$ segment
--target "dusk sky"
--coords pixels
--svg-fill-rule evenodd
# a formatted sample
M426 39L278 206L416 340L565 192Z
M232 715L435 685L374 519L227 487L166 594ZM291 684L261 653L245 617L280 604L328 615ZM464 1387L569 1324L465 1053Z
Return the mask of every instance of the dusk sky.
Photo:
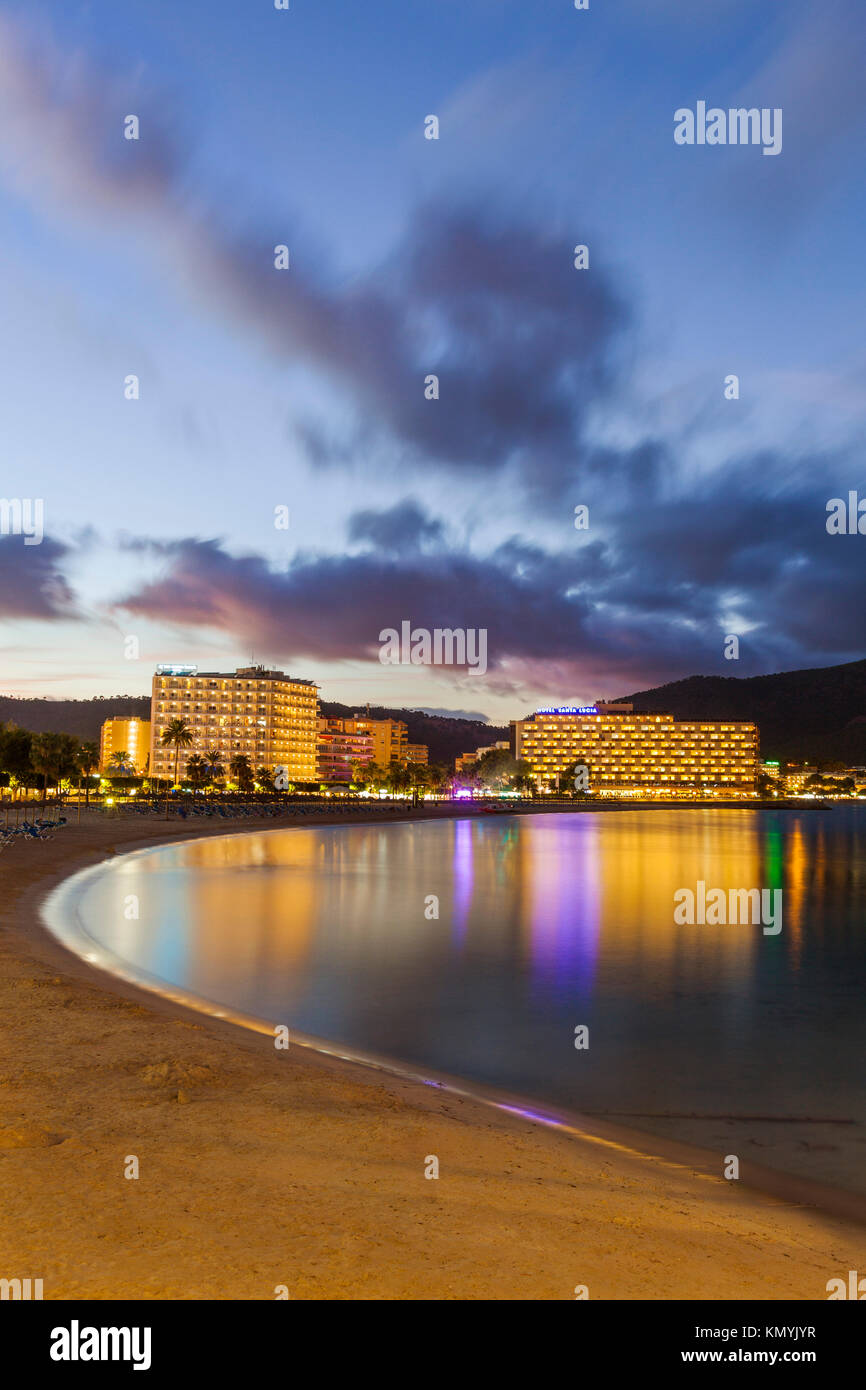
M500 723L540 705L610 697L691 674L741 676L860 659L866 646L862 579L866 537L827 535L827 500L865 491L866 278L863 270L866 8L861 1L593 0L585 13L568 0L293 0L285 13L266 0L29 0L0 6L0 289L4 499L44 499L45 540L0 535L0 694L60 696L148 692L155 663L182 661L217 670L260 661L318 681L323 699L481 713ZM782 108L783 150L768 158L758 146L677 146L673 112L705 100L709 106ZM379 632L407 620L415 627L487 629L488 672L380 664ZM290 270L274 269L274 246L290 247ZM740 660L724 659L726 635L740 635ZM573 268L576 244L589 246L589 269ZM123 139L127 115L139 116L140 139ZM424 399L429 373L440 377L440 399ZM577 505L589 506L589 529L574 529ZM424 139L427 116L439 117L439 140ZM138 401L123 395L130 373L141 381ZM739 376L739 400L725 399L728 375ZM289 507L289 529L275 529L277 507ZM139 660L125 658L127 637L139 639Z

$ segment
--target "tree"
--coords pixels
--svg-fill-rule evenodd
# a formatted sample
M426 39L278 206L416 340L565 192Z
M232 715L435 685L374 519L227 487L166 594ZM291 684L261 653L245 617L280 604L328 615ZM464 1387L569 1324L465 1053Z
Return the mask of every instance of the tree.
M109 769L112 775L118 777L124 777L133 775L134 771L128 752L124 750L113 752L109 760Z
M430 789L436 793L441 793L447 788L451 781L453 775L450 769L446 765L434 763L427 765L428 783Z
M472 771L483 785L492 786L501 788L514 776L517 765L510 751L503 749L492 749L480 757L473 766Z
M235 754L230 761L230 771L240 791L244 793L251 792L254 788L254 774L247 755L243 754Z
M79 755L79 764L84 777L85 787L86 805L89 805L90 779L94 771L98 768L99 758L99 750L97 744L92 741L85 741L80 744Z
M192 785L194 789L201 787L206 780L208 773L208 768L205 760L197 754L193 754L187 761L186 766L186 776Z
M371 782L371 770L375 765L369 762L357 760L351 760L350 765L350 769L351 781L353 785L361 789L367 788Z
M515 761L515 771L510 780L511 787L515 790L525 792L533 790L535 786L535 781L532 772L532 766L529 761L522 759Z
M221 762L221 753L218 747L210 747L205 750L204 759L209 780L213 783L225 777L225 769Z
M74 776L79 771L79 747L78 740L68 734L54 733L41 733L33 735L31 747L31 763L35 772L41 776L43 783L41 800L45 801L49 784L57 786L63 778Z
M410 779L410 783L414 790L419 791L430 786L431 782L430 769L428 765L423 763L408 763L407 768Z
M395 762L389 766L385 780L388 790L393 794L405 793L412 784L412 776L405 764Z
M378 764L372 761L368 762L358 762L352 761L351 766L352 779L358 786L374 791L384 786L387 778L387 771Z
M4 726L0 724L0 769L19 785L25 783L32 774L31 752L33 736L30 731L13 724Z
M193 733L184 720L177 718L170 721L163 733L160 740L162 746L174 746L175 750L174 784L177 785L179 754L181 747L189 747L193 741Z
M275 793L275 787L273 775L267 767L262 766L257 769L255 775L255 781L262 790L267 793Z

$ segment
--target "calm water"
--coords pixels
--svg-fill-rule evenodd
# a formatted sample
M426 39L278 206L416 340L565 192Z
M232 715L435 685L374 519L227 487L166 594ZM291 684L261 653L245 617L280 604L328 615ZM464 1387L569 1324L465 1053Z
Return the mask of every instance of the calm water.
M863 1060L866 1037L866 808L841 806L826 811L671 810L500 817L403 825L293 829L188 843L131 856L79 880L77 912L90 935L142 971L219 1003L312 1034L577 1110L630 1117L619 1122L679 1137L866 1191L866 1109ZM700 881L710 887L783 889L783 924L779 936L764 935L760 926L683 926L673 923L673 894ZM854 1126L786 1125L739 1116L855 1119ZM589 1026L589 1050L574 1049L576 1026ZM125 920L128 894L139 896L140 919ZM424 916L428 895L439 897L439 920Z

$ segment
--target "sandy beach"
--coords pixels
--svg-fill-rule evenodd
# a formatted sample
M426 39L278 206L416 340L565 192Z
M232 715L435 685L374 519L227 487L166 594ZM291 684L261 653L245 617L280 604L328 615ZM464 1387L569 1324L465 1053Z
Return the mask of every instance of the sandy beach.
M17 841L0 855L0 986L3 1022L0 1063L0 1276L42 1278L45 1299L273 1299L279 1286L298 1299L574 1299L576 1286L587 1286L590 1299L826 1299L826 1281L864 1266L864 1227L818 1209L781 1179L762 1190L721 1178L721 1165L673 1144L643 1153L638 1135L597 1126L583 1136L556 1132L471 1100L297 1047L277 1053L270 1037L196 1014L92 969L62 948L40 924L39 901L75 870L144 844L258 829L254 819L219 824L116 818L93 812L71 823L46 842ZM438 1157L439 1179L424 1178L430 1155ZM123 1176L131 1155L138 1159L138 1179Z

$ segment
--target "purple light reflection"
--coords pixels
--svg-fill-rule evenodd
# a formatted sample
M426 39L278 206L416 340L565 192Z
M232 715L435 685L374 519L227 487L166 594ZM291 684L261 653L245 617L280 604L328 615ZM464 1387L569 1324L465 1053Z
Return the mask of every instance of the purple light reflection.
M552 986L560 993L572 993L576 987L588 992L594 979L600 934L601 893L599 878L599 837L596 817L590 813L581 813L575 835L575 824L556 824L557 818L540 818L538 823L525 827L527 859L531 896L531 933L530 950L535 978Z
M455 942L462 945L465 938L467 923L471 906L473 891L473 847L472 843L473 825L472 820L459 820L454 823L453 881L454 885L453 928L452 938Z

